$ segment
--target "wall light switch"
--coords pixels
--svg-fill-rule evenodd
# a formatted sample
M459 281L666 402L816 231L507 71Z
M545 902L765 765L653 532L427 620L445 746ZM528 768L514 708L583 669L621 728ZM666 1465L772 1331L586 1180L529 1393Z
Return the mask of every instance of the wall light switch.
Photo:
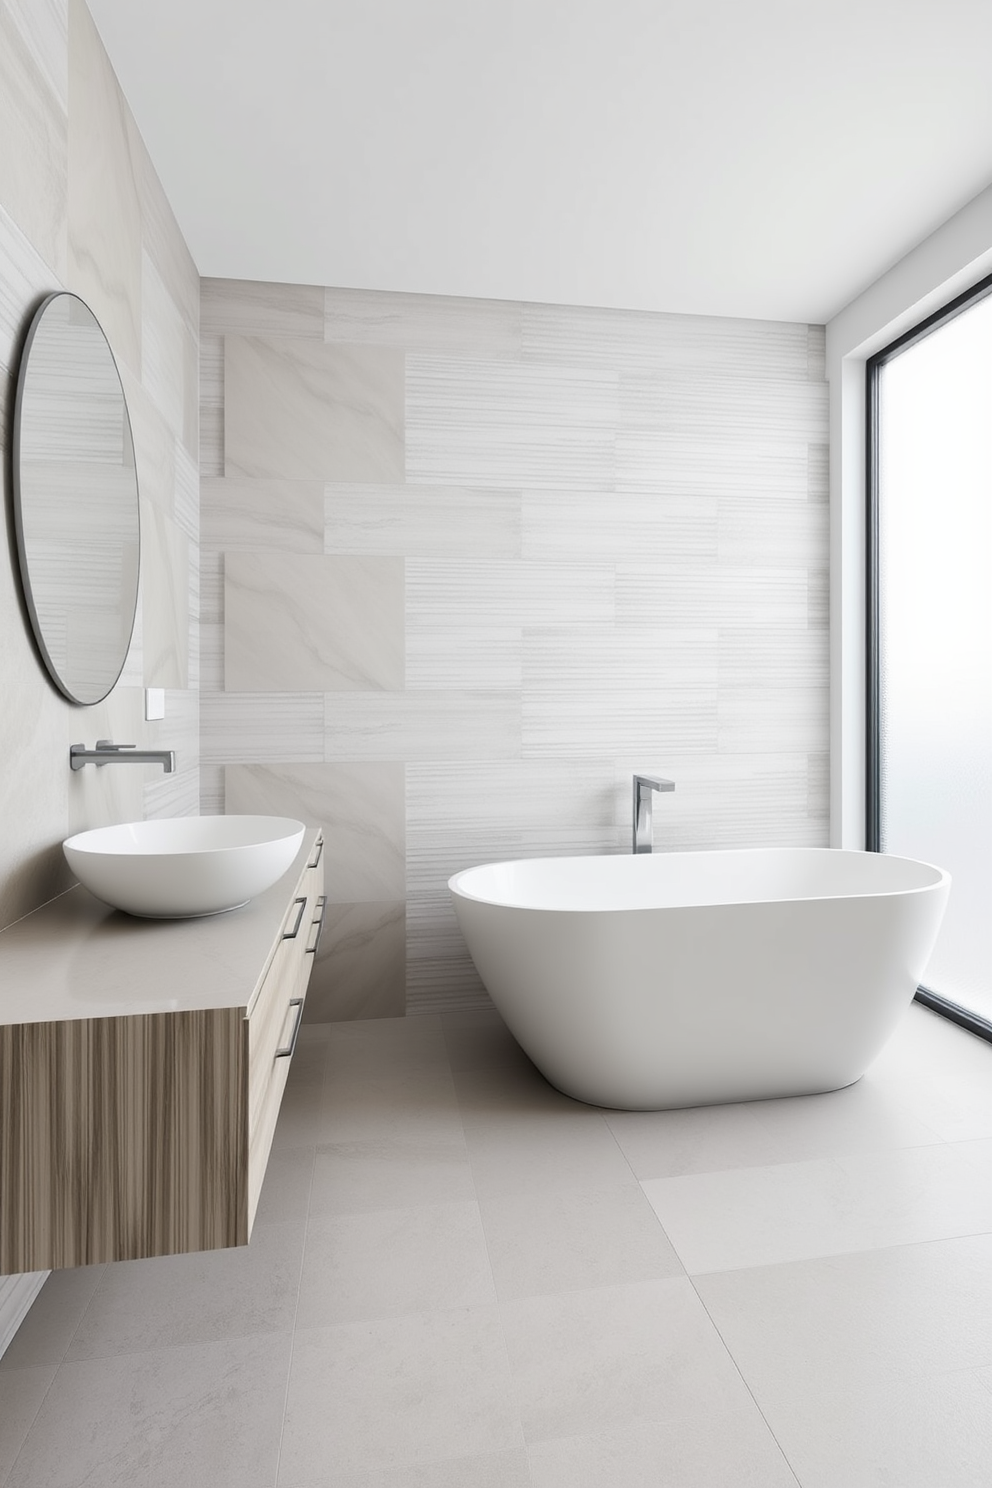
M165 688L145 688L145 719L149 721L165 718Z

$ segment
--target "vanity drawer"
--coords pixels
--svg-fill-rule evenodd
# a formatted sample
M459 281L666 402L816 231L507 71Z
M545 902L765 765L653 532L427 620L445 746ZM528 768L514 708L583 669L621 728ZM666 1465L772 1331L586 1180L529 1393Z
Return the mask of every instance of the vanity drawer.
M313 856L302 874L284 924L281 937L248 1015L248 1232L253 1223L284 1090L302 1018L306 990L322 924L323 911L321 850L322 840L318 839Z

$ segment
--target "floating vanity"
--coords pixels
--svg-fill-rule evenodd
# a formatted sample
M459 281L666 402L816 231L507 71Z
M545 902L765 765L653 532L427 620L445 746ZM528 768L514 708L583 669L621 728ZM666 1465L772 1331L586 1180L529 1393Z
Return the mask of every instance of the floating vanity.
M142 921L112 910L78 886L0 933L0 1275L247 1244L250 1236L324 913L320 832L309 828L292 868L274 886L237 911L199 919Z

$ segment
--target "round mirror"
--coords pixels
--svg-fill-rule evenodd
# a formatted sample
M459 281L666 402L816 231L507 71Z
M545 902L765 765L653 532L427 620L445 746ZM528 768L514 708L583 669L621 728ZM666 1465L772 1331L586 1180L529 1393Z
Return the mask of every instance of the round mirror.
M139 565L139 502L132 435L121 379L106 337L89 308L71 293L50 295L39 308L29 330L18 376L13 433L14 508L19 559L28 610L40 653L59 690L74 703L93 704L104 698L115 685L127 657L136 611Z

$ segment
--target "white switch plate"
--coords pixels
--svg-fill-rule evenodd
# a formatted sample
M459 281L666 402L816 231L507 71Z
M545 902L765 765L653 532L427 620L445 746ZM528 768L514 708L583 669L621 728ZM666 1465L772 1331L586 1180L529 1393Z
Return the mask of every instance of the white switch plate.
M145 688L145 720L151 721L165 718L165 688Z

